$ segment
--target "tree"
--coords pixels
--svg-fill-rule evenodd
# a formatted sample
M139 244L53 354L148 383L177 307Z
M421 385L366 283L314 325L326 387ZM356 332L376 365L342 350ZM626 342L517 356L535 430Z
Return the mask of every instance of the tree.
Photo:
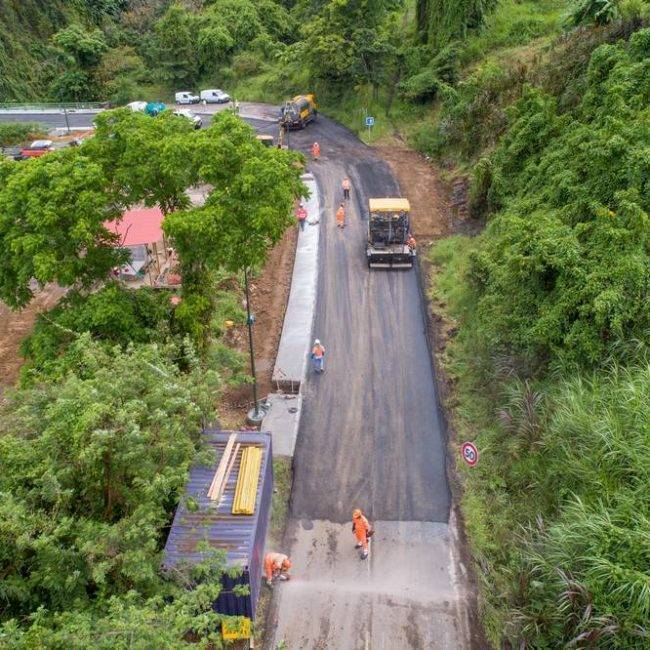
M290 152L264 147L255 139L253 129L229 111L216 117L211 127L197 134L194 154L200 180L212 188L204 206L170 213L166 216L163 226L179 253L183 283L183 300L177 311L177 318L183 323L201 349L205 349L209 340L210 319L214 310L212 273L221 268L236 272L263 262L268 248L278 241L292 220L290 215L294 200L306 191L299 178L302 166L297 155Z
M394 52L391 39L382 29L392 14L401 4L400 0L330 0L314 18L303 27L304 39L300 54L308 61L313 77L335 84L352 84L362 82L376 84L379 79L383 78L387 64L385 58Z
M99 29L95 29L91 31L87 30L77 23L74 23L56 33L53 39L54 44L74 59L79 68L87 70L96 67L99 63L102 53L107 50L107 45L103 35Z
M78 148L70 148L19 164L5 162L0 164L0 247L4 252L0 259L0 297L12 307L24 306L32 297L32 278L42 285L49 282L56 282L64 286L78 285L88 287L98 279L103 279L111 269L125 260L125 254L114 247L117 238L104 227L104 222L119 215L107 190L108 180L101 167Z
M159 593L158 554L161 532L179 492L185 484L188 466L195 459L203 417L212 417L213 396L220 386L219 376L193 362L183 375L170 360L178 351L147 345L122 351L119 347L108 349L84 333L72 344L61 382L43 381L39 385L13 393L0 413L0 494L0 575L0 595L5 616L22 616L42 606L51 611L81 609L96 601L133 590L146 596Z
M156 62L160 69L160 73L163 79L174 84L192 84L196 78L198 69L196 42L196 18L184 6L178 3L171 4L165 13L155 26Z

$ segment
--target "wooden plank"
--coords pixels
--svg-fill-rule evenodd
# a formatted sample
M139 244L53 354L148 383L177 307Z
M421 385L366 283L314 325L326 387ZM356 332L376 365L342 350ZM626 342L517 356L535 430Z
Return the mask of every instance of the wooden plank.
M212 501L216 489L220 486L226 471L237 436L236 434L231 434L228 439L225 449L218 466L207 494L207 495Z
M234 465L241 446L238 442L235 447L231 458L222 482L219 489L214 494L213 500L220 502L222 496L225 489Z

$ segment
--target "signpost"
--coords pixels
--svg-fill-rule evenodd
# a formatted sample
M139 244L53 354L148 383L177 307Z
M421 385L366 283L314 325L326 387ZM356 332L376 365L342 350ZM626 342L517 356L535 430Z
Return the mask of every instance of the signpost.
M367 127L368 131L368 136L370 136L370 132L373 126L374 126L375 120L374 116L366 116L365 119L365 126Z
M479 456L477 448L472 442L464 442L461 447L461 454L466 463L471 467L475 466L478 462Z

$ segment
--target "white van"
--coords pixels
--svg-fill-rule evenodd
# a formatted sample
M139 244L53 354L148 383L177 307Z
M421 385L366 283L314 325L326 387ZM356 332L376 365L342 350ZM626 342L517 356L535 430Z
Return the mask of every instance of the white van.
M192 94L191 92L185 91L175 92L175 100L177 104L194 104L199 102L200 98L196 95Z
M218 89L209 89L200 91L200 97L201 101L205 101L207 103L226 103L230 101L230 96L222 90Z

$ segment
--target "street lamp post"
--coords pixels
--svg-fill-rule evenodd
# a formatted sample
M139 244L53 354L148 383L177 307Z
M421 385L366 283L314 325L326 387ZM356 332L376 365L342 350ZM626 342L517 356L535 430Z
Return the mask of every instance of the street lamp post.
M254 357L253 330L254 317L250 309L250 296L248 278L248 269L244 268L244 273L246 300L247 318L247 322L249 337L249 348L251 372L253 379L253 395L254 405L247 415L247 421L252 424L257 425L261 424L267 410L265 406L260 406L258 397L256 373Z

